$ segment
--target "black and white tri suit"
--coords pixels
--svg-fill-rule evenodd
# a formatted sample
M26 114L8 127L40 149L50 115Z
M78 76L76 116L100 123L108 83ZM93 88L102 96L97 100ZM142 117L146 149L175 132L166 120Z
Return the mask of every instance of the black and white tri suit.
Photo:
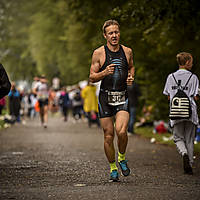
M106 67L111 64L116 64L114 67L114 73L106 76L103 78L101 83L99 97L98 105L99 111L99 117L101 118L110 117L114 115L119 111L123 110L128 112L128 102L127 85L126 81L128 76L128 64L125 53L121 45L120 46L119 51L115 52L110 51L106 44L104 47L106 56L104 65L100 68L100 72L101 71L105 70Z

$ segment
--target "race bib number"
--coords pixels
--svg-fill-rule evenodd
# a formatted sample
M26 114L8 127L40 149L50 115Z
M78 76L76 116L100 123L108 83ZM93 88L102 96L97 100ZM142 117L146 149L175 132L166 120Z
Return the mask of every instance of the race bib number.
M125 104L125 91L118 92L108 91L108 104L111 105L115 106L118 105Z

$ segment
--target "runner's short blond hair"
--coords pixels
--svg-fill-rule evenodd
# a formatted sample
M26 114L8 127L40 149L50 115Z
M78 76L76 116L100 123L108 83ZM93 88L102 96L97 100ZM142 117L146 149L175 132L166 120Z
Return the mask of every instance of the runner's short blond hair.
M109 20L105 21L105 22L102 28L104 35L106 32L106 30L105 30L108 26L113 25L117 25L120 29L120 27L119 23L115 20L111 20L113 19Z
M185 65L187 61L191 60L192 56L190 53L184 52L180 52L182 53L178 53L176 56L177 61L180 66L184 66Z

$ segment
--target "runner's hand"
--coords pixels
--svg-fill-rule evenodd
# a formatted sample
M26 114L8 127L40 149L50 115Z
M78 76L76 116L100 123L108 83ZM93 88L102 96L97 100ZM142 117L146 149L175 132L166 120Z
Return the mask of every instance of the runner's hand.
M134 77L130 74L132 73L128 73L128 77L126 83L127 81L127 85L132 85L132 84L134 80Z
M114 66L116 66L116 64L111 64L107 66L105 70L105 74L108 75L115 73L114 72Z

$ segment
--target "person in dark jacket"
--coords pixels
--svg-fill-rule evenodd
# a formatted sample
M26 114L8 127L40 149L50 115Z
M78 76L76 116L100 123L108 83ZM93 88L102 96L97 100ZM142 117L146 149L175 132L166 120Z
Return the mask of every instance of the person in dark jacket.
M67 121L68 119L68 112L70 105L70 101L68 93L66 88L63 88L63 89L61 93L60 100L59 98L60 105L62 109L62 112L64 117L64 121Z
M133 82L133 84L127 87L128 91L129 108L130 115L129 119L128 128L128 133L130 134L134 134L134 126L136 118L136 111L138 103L138 97L141 95L139 87L137 83L135 82Z
M7 74L2 64L0 62L0 99L7 95L9 92L11 87L11 83L10 82Z
M11 115L13 120L19 122L20 122L20 113L21 103L20 94L18 90L17 90L14 82L13 81L11 89L8 95L9 99L9 107L10 115Z

